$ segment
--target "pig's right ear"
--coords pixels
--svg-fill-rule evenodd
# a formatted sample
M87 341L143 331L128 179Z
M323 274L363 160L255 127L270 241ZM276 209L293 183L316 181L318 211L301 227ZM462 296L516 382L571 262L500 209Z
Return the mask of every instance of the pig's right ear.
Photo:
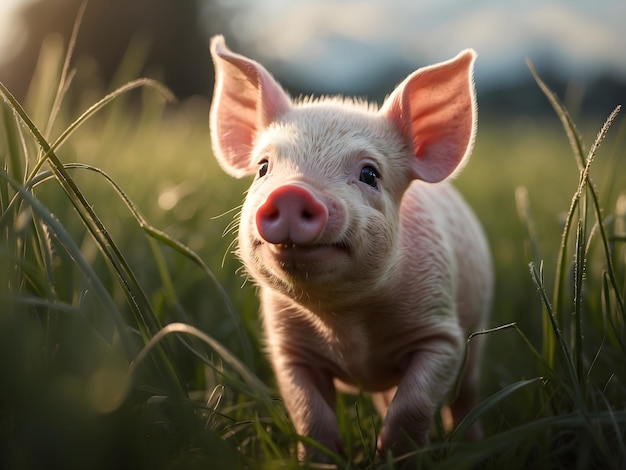
M419 69L404 80L387 99L381 109L381 113L393 122L407 143L412 152L411 165L414 177L429 182L439 182L459 170L468 159L473 145L476 127L476 113L475 92L472 74L476 53L469 48L446 62Z
M215 156L221 167L229 174L238 178L255 173L259 163L251 160L251 152L259 133L263 131L276 117L291 107L291 100L280 86L262 66L253 60L232 52L227 48L223 36L219 35L211 39L211 53L216 73L214 93L210 114L210 127L212 144Z

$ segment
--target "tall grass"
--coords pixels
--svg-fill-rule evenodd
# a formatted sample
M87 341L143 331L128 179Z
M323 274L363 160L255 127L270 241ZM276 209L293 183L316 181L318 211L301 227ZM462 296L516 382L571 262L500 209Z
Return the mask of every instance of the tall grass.
M46 44L25 106L0 83L2 104L0 143L0 461L5 468L265 468L298 466L293 452L298 441L277 395L260 347L253 288L242 288L231 256L217 273L230 241L219 236L224 223L209 218L237 205L243 186L225 182L208 153L205 124L196 122L206 112L186 114L163 86L151 79L121 79L131 72L120 70L118 86L71 117L81 94L93 96L73 86L78 73L70 68L77 27L65 54L57 43ZM578 181L561 181L553 174L555 189L571 185L573 191L554 250L545 238L544 218L533 217L546 193L531 182L514 193L525 236L505 241L498 231L516 223L514 215L496 212L485 189L495 174L473 182L472 169L483 157L478 154L459 182L477 207L492 239L498 272L517 276L500 280L491 328L475 335L488 335L482 403L450 434L439 421L432 431L432 445L416 450L412 464L426 468L624 468L626 464L626 310L626 195L615 195L625 181L618 172L600 188L593 183L594 165L605 156L602 145L619 111L615 109L588 150L563 104L535 74L539 86L552 104L570 142ZM403 461L376 455L375 442L381 424L366 396L340 396L336 407L347 455L333 457L340 468L394 468ZM481 442L464 442L463 430L478 418L487 434ZM527 248L527 265L507 253L511 245ZM618 168L624 145L615 148L607 167ZM502 173L509 163L483 158L483 163ZM157 149L153 141L166 133L170 138ZM209 209L197 201L220 200ZM514 186L503 188L513 202ZM151 225L150 218L159 219L163 229ZM143 55L135 49L128 64Z
M55 73L58 50L44 50L36 76L42 77L30 94L36 96L37 114L48 117L40 126L2 83L2 167L0 171L0 218L2 277L0 328L0 374L3 383L0 405L1 461L6 468L80 468L202 466L218 462L226 466L247 460L235 452L238 428L254 426L241 410L272 417L276 427L287 425L264 384L245 365L214 338L186 323L191 317L179 301L165 257L174 254L193 263L214 286L223 301L246 358L252 366L250 341L226 294L202 259L185 245L149 224L119 184L100 168L84 163L64 163L60 156L66 141L92 118L133 89L144 87L170 101L171 92L152 79L137 79L124 84L90 106L55 137L52 133L75 72L69 68L79 20L59 74ZM78 173L96 173L98 185L109 186L128 211L134 224L143 231L160 281L163 295L153 300L123 250L78 182ZM45 199L59 199L68 220L61 220ZM226 397L242 409L224 414L218 407ZM191 356L195 359L191 372L183 359ZM54 76L59 77L56 92L48 84Z

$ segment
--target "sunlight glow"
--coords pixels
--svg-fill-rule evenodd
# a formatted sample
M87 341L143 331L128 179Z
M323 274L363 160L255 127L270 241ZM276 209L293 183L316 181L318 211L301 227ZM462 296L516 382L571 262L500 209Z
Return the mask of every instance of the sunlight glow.
M0 3L0 64L8 61L18 53L26 42L26 31L25 26L21 20L16 14L18 9L29 3L33 3L33 0L2 0Z

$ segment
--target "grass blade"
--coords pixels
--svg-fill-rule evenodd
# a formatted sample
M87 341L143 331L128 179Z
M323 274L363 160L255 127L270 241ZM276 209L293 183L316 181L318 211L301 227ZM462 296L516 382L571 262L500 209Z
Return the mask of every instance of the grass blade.
M161 342L167 336L173 334L180 334L189 335L199 339L213 350L236 372L250 385L250 388L253 392L253 398L263 403L266 407L271 408L273 401L264 383L259 380L238 358L219 342L205 333L191 325L177 322L168 324L153 336L132 362L130 366L130 372L132 376L138 367L146 358L152 349Z
M534 263L530 263L529 266L532 280L536 288L539 292L545 306L551 324L552 330L559 348L561 358L565 367L569 382L572 386L573 396L570 397L577 409L584 413L585 407L583 399L581 394L580 389L577 385L579 381L569 347L568 348L558 324L556 316L547 294L544 281L543 272L543 264L538 271Z
M545 437L549 430L568 429L584 430L589 418L579 413L574 412L555 416L551 416L529 422L506 431L501 432L486 438L477 443L473 443L470 451L453 454L436 468L443 469L472 468L478 463L508 449L512 449L523 443L536 441ZM615 423L620 423L622 430L626 424L626 411L606 411L594 413L592 417L594 423L598 426L611 426L615 427ZM607 456L609 461L615 462L615 457ZM621 439L618 433L615 439ZM612 466L617 470L620 466Z
M144 332L150 331L155 332L160 328L153 322L151 317L144 315L143 311L150 311L146 297L116 245L84 196L69 175L61 162L50 145L39 131L26 112L5 87L0 82L0 90L4 99L8 102L30 131L40 146L45 152L44 156L33 171L37 169L47 156L51 162L51 168L53 173L66 193L68 197L96 242L101 248L106 257L112 264L115 272L118 276L136 315L145 328Z
M51 132L62 103L64 97L70 85L74 75L74 72L69 72L69 67L75 47L78 34L87 4L87 0L84 0L80 6L74 24L68 45L58 87L52 106L46 129L44 134L48 139Z
M527 59L527 65L536 82L549 101L561 122L568 138L580 170L584 169L585 163L585 152L583 143L580 135L573 120L566 109L557 96L540 77L531 61Z
M540 382L545 379L541 377L536 377L534 378L520 381L508 385L489 397L474 407L462 421L458 424L449 437L450 440L454 440L455 437L459 435L465 435L473 423L489 410L493 408L519 390L532 384Z
M152 238L162 244L167 246L188 259L198 266L211 281L218 290L227 308L228 312L236 326L246 357L246 364L253 364L252 348L240 316L236 313L235 309L229 297L220 282L212 271L196 253L184 244L148 223L136 206L121 187L106 173L100 169L89 165L78 163L64 164L65 169L82 169L94 172L102 176L112 187L127 207L143 231Z
M114 301L96 273L90 265L84 258L79 248L65 229L40 201L13 179L7 172L0 168L0 176L16 190L25 201L29 204L33 211L50 229L50 234L54 236L83 273L86 279L111 315L115 322L120 333L120 338L125 351L129 358L134 348L127 334L127 327Z
M574 267L574 326L573 349L575 353L575 361L577 374L579 378L579 386L584 387L585 382L584 378L585 376L583 360L583 343L582 320L583 297L582 290L586 263L585 250L586 246L584 221L579 220L575 247L576 251Z
M42 147L44 150L43 156L40 158L30 174L29 179L33 177L40 169L52 152L56 151L76 130L98 111L117 98L134 89L142 87L149 87L154 89L168 101L174 101L175 99L171 92L157 81L146 78L140 78L127 83L114 91L108 94L90 107L66 129L61 134L52 145L48 144ZM33 134L40 145L45 140L28 117L26 113L20 105L2 83L0 83L0 91L7 102L17 110L17 113ZM27 124L29 120L31 125Z
M526 239L527 251L530 252L532 262L537 263L541 262L542 258L535 226L533 218L531 213L528 192L525 187L517 187L515 193L515 198L518 215L526 230ZM555 345L554 336L550 332L550 325L548 316L544 306L544 315L542 315L542 333L543 331L542 346L543 356L549 368L554 368L554 363Z
M20 104L0 82L0 93L30 131L39 145L43 149L44 155L39 161L35 169L45 160L49 160L52 172L80 217L83 224L111 266L121 286L137 322L138 328L146 342L159 330L161 326L143 289L117 245L96 213L67 171L63 164L57 156L52 146L46 140ZM73 130L77 128L85 119L121 93L119 89L92 107L73 124ZM172 364L168 364L165 368L157 370L166 371L170 374L170 379L163 377L166 382L176 382L178 386L172 385L171 389L181 388L185 389L184 381ZM122 86L123 90L131 89L144 83L142 80L130 83L128 88ZM71 130L67 130L57 141L56 146L71 134ZM172 354L163 354L160 358L167 364Z
M586 158L585 159L582 140L571 117L556 95L541 79L530 61L526 61L534 78L554 109L561 122L569 140L581 173L578 189L572 200L561 238L561 245L558 257L553 298L554 313L559 317L564 293L563 283L566 272L567 242L573 221L574 212L584 191L588 187L591 198L608 266L609 279L616 295L619 311L624 312L624 303L618 287L607 237L604 229L601 209L597 192L589 175L590 166L596 156L597 152L611 125L622 106L617 106L609 116L599 132ZM586 210L582 207L580 219L585 219Z

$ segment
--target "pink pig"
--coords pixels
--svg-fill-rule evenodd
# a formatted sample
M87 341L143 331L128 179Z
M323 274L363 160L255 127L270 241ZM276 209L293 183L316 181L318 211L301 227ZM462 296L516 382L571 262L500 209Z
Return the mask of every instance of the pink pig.
M222 36L212 38L211 51L216 71L216 83L210 116L213 151L221 167L233 177L255 175L241 212L238 253L251 278L258 284L267 347L282 397L298 434L311 437L334 452L343 452L334 410L337 391L369 392L384 421L377 450L403 453L426 443L435 412L453 388L462 363L468 335L485 324L491 301L493 276L488 244L478 221L447 179L467 162L473 143L476 125L476 108L472 74L475 52L467 49L450 61L417 70L406 78L380 107L346 98L307 98L293 102L261 64L228 50ZM451 405L452 416L457 423L473 407L482 336L472 341L458 396ZM299 445L299 458L320 458L310 447ZM477 423L471 430L472 438L481 436Z

